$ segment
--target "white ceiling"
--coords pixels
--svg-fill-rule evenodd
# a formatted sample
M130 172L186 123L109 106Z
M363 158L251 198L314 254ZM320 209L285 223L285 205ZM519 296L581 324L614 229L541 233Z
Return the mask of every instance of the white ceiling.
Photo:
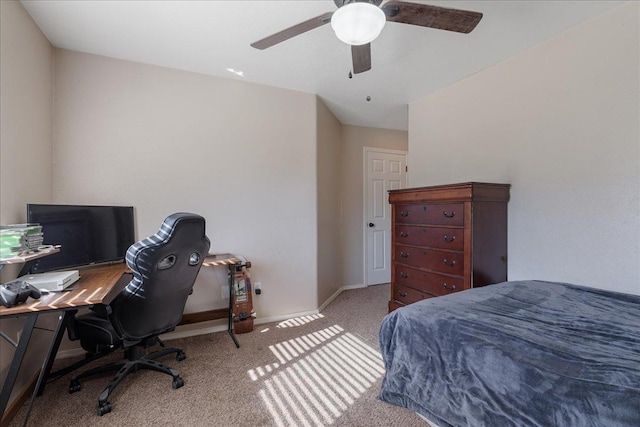
M409 103L441 88L452 84L618 6L625 1L414 1L420 3L481 12L485 15L472 34L464 34L388 22L380 37L372 43L372 70L347 78L351 67L350 47L337 39L328 24L262 51L249 47L251 43L300 22L336 9L333 0L261 1L81 1L61 0L20 1L55 47L218 76L317 94L343 124L406 130ZM228 72L227 67L243 71L245 78Z

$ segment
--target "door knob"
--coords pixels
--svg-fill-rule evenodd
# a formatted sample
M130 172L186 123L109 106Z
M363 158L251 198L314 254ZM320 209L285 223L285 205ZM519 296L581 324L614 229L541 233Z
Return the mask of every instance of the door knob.
M368 225L370 228L375 226L375 224L370 222L369 224L368 222Z

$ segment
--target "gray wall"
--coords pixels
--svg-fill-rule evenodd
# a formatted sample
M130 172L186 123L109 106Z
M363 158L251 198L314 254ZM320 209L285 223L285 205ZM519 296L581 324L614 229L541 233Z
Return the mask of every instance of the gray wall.
M0 109L0 225L24 222L26 218L26 204L36 199L50 203L52 196L51 128L52 124L52 49L50 44L20 4L14 1L0 1ZM29 351L14 390L18 391L30 379L42 362L41 353ZM15 350L4 339L0 339L0 378L4 378ZM4 332L15 340L24 323L23 319L3 319L0 323ZM49 332L35 331L29 348L47 344L49 337ZM15 278L19 270L13 266L7 266L0 277L1 283ZM45 326L51 322L50 317L38 324Z
M640 294L640 180L639 3L631 2L590 22L575 28L497 65L409 105L409 186L418 186L470 181L503 182L512 184L509 212L509 280L538 279L569 282L619 291Z
M317 266L318 270L317 303L318 307L330 299L342 286L342 216L340 195L342 187L342 177L340 172L341 158L341 139L340 135L341 127L340 123L319 98L317 104L317 185L318 189L317 208L318 223L317 228Z
M205 216L212 252L231 252L246 256L252 263L252 279L263 283L263 294L254 299L254 307L261 318L317 309L317 257L316 96L309 94L70 51L56 49L54 76L54 201L61 203L134 205L139 238L155 233L166 216L176 211L192 211ZM201 311L226 307L219 290L225 279L217 277L213 268L202 269L185 312Z

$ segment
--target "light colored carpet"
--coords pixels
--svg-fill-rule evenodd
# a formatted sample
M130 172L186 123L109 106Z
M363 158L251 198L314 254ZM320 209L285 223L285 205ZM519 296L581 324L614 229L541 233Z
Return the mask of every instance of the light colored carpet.
M173 391L171 376L149 371L139 371L126 378L118 387L110 399L113 411L101 417L96 414L97 398L112 375L91 378L83 381L81 392L68 394L70 374L48 385L43 396L36 400L29 422L30 426L118 426L125 425L148 426L383 426L426 426L425 422L412 412L381 402L377 398L383 372L377 336L380 324L387 311L390 285L379 285L366 288L344 291L319 315L276 323L257 325L252 333L237 335L241 346L237 350L226 332L166 341L167 346L180 346L186 351L187 359L179 363L170 355L159 361L178 369L185 382L184 387ZM26 404L10 425L21 425L26 411ZM77 360L67 359L56 362L55 369L68 365ZM105 363L104 358L88 367Z

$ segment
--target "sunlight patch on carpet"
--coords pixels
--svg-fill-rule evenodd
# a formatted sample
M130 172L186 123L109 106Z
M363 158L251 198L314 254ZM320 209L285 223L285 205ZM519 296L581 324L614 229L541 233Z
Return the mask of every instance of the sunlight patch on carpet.
M383 362L379 351L373 348L351 333L345 332L342 327L335 325L322 330L270 346L272 352L279 362L249 370L248 374L252 381L262 381L263 387L257 392L276 425L281 426L319 426L332 424L369 388L384 374Z
M288 319L277 324L276 328L287 328L291 327L300 326L325 317L325 316L319 313L312 315L301 316L294 318Z

